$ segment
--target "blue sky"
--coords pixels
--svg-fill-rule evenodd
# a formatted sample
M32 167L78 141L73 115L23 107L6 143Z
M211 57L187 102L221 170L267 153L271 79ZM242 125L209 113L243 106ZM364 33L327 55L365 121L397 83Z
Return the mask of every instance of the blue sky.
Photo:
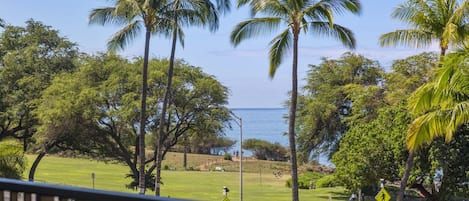
M192 65L199 66L207 73L213 75L221 82L230 89L229 107L236 108L275 108L282 107L284 102L289 99L288 92L291 87L291 57L286 58L278 70L274 79L268 78L268 44L275 34L260 37L245 41L235 48L230 44L229 39L230 32L238 22L248 19L249 15L246 8L237 9L233 7L232 12L222 18L219 30L215 34L200 28L185 28L186 37L184 50L179 45L175 56L183 59ZM81 51L91 53L106 51L106 43L108 38L120 28L112 25L105 27L94 25L88 25L88 15L92 9L111 5L112 1L104 0L3 0L0 9L0 17L10 24L17 26L24 26L24 22L31 18L51 26L59 31L61 35L78 44ZM353 31L357 40L357 48L354 52L379 61L382 66L389 67L394 59L400 59L425 51L436 51L435 47L424 49L398 48L383 48L378 45L378 39L381 34L406 27L402 23L390 17L392 11L404 0L361 0L363 8L360 16L351 15L347 14L335 17L335 23L348 27ZM336 41L326 38L320 38L310 35L300 35L299 77L304 80L309 64L320 64L320 57L336 58L348 50L344 48ZM160 58L169 56L170 40L155 35L152 39L150 56ZM143 55L143 33L124 51L119 54L130 57ZM300 85L305 84L301 80Z

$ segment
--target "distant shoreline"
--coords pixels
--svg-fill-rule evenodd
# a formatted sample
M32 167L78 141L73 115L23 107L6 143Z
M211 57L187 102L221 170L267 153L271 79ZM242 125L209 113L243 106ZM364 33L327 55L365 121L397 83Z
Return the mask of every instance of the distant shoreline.
M232 110L287 110L287 108L229 108Z

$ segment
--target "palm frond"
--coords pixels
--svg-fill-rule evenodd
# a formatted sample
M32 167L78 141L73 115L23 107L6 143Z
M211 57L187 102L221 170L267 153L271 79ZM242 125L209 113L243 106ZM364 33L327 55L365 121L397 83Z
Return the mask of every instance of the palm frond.
M114 7L105 7L107 8L103 8L93 9L91 12L89 16L89 24L95 24L102 25L111 24L124 25L128 23L129 19L122 15L116 15Z
M430 83L420 87L413 93L411 95L408 99L408 108L411 113L416 116L422 115L423 114L427 112L432 108L434 107L435 93L434 95L435 89L435 85Z
M352 31L342 26L335 24L331 27L330 28L329 22L316 21L310 23L311 26L309 27L312 33L315 34L330 37L334 39L338 39L342 44L348 48L353 49L354 49L356 45L356 41Z
M430 112L420 116L413 121L410 125L406 137L407 145L408 149L414 151L429 143L437 137L444 135L446 139L451 139L453 134L447 134L446 132L448 128L449 120L451 117L451 112L447 110L438 110L436 111Z
M274 38L270 43L271 47L269 53L270 62L269 75L272 79L274 77L277 69L282 62L283 58L288 55L287 51L291 49L292 35L289 29L286 29L279 35Z
M133 21L133 22L129 24L122 29L115 33L108 42L107 45L109 50L112 51L121 50L125 49L126 46L130 44L130 43L140 32L142 28L141 26L141 22L139 21Z
M309 17L310 19L315 21L320 20L320 21L327 20L332 28L333 24L333 15L332 11L328 5L318 3L305 9L304 12L305 16Z
M279 25L281 21L280 22L280 18L271 18L265 17L267 18L254 18L240 23L235 27L230 36L231 42L234 46L236 46L242 41L246 39L251 37L260 35L267 32L271 32L275 30Z
M343 14L345 12L350 12L354 14L360 14L361 10L361 5L360 1L356 0L320 0L315 4L320 5L326 7L330 9L335 13L339 14Z
M387 33L380 36L379 41L380 45L383 46L392 46L394 47L399 45L415 47L416 48L428 47L431 43L433 38L432 34L421 30L395 30L397 31Z

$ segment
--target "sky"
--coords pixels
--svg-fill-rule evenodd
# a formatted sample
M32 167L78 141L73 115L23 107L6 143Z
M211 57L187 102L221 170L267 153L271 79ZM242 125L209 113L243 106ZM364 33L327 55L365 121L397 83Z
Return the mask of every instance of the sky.
M229 88L230 92L228 108L281 108L289 98L288 92L291 88L291 56L285 58L272 80L268 75L268 58L269 42L278 32L246 40L236 47L230 44L229 37L230 33L237 23L250 18L247 7L237 8L233 6L232 11L221 18L219 29L213 33L201 28L185 28L185 44L183 49L179 44L176 51L176 57L185 60L188 64L201 67L204 72L214 76L225 86ZM113 5L111 0L2 0L0 7L0 17L8 24L16 26L25 26L24 22L30 18L43 23L59 31L60 35L76 43L82 52L92 53L105 52L107 40L121 27L110 25L106 26L88 25L88 15L92 9ZM350 14L336 15L333 22L353 30L357 43L357 48L352 52L380 62L381 66L389 69L394 60L417 54L424 51L437 51L436 45L425 49L417 49L398 47L379 47L378 40L380 35L389 32L405 28L405 24L391 18L391 12L405 0L361 0L362 11L359 16ZM339 42L329 38L323 38L312 35L300 35L299 56L299 72L300 87L305 84L306 75L310 64L315 65L320 64L322 57L334 59L351 50L344 48ZM150 57L163 58L169 57L170 49L170 39L154 35L151 40L150 51ZM118 54L128 57L143 56L144 32L123 51Z

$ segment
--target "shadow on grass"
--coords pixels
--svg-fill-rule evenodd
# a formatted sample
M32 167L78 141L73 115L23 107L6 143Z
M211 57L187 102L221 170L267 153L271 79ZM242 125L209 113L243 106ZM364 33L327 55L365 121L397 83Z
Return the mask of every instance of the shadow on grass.
M330 198L330 199L335 200L346 201L350 197L349 193L345 192L339 192L331 191L327 191L329 192L325 192L329 194L329 196L325 196L325 195L318 196L319 198L326 199L326 200Z

